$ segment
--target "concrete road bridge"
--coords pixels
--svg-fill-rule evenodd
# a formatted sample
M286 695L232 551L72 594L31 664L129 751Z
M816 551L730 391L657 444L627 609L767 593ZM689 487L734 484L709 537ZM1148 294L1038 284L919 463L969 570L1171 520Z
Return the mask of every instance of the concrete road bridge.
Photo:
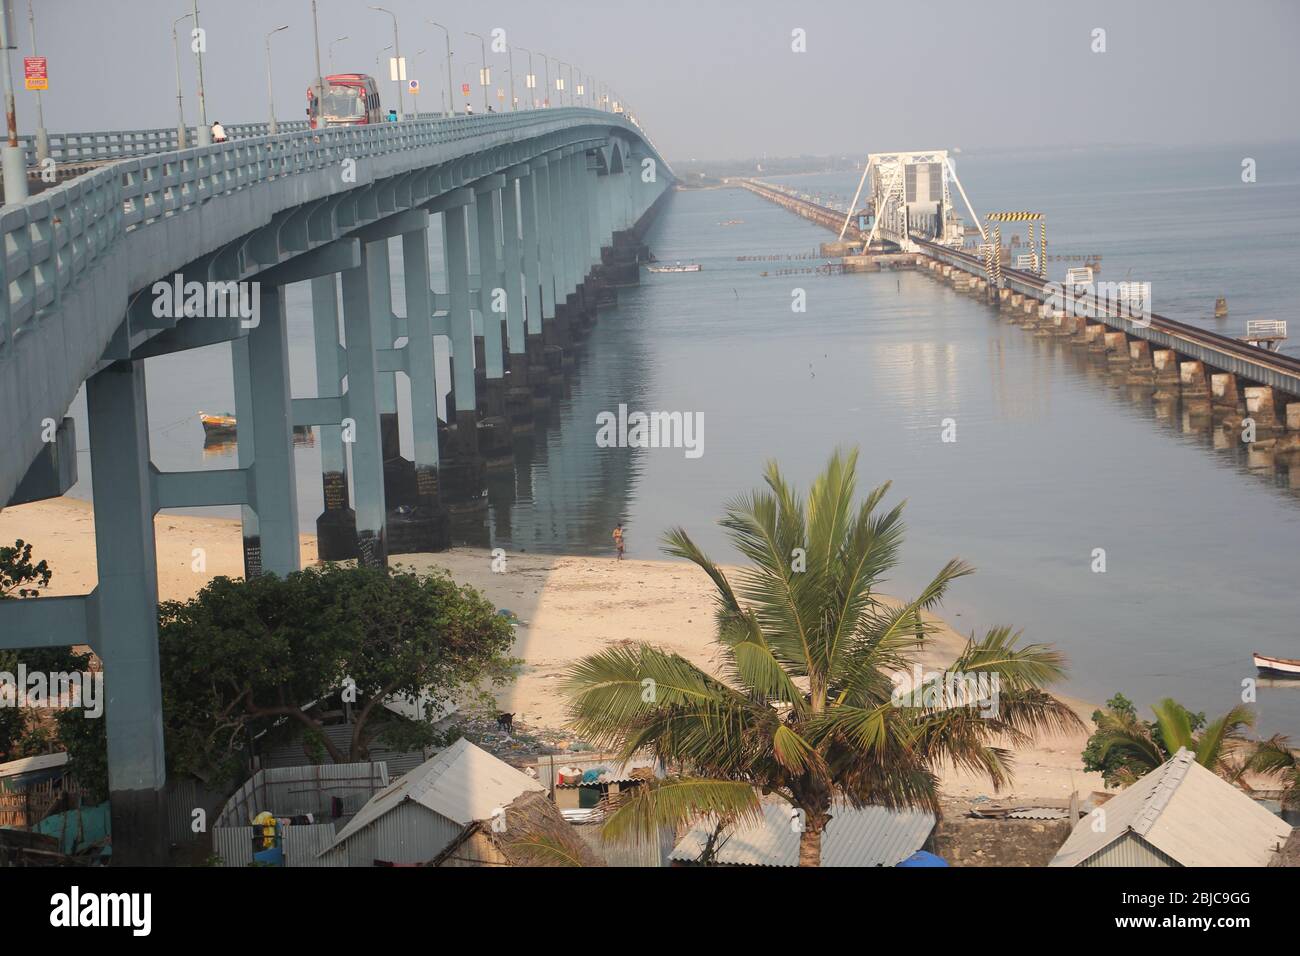
M55 162L97 163L91 170L0 211L5 296L0 299L0 503L14 504L61 495L76 481L75 435L67 409L85 382L99 583L91 595L0 603L0 648L89 645L104 662L115 860L153 863L159 855L160 796L165 780L158 656L154 514L163 508L242 505L247 575L299 569L299 534L293 449L294 426L316 426L322 450L325 509L317 523L322 556L379 565L392 553L446 548L449 509L483 507L484 470L511 461L511 436L561 388L574 351L617 285L637 282L642 234L673 182L672 172L640 126L622 115L578 107L268 134L234 127L230 143L175 151L175 131L53 135ZM150 463L145 359L221 342L231 343L238 435L238 468L164 473ZM290 388L284 287L310 281L318 396L294 397ZM409 377L414 461L400 456L395 376ZM406 314L395 314L389 275L390 241L400 238ZM431 288L428 229L442 228L446 290ZM434 358L437 337L450 343L450 381L439 381ZM436 397L449 391L444 419Z

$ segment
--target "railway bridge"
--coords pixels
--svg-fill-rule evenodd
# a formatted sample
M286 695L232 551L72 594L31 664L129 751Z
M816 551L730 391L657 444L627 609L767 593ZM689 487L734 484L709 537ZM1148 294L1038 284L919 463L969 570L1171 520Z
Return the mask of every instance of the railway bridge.
M67 409L85 383L99 585L89 595L0 602L0 649L89 645L103 662L114 843L118 862L156 862L164 763L158 655L154 514L164 508L242 505L246 574L299 569L299 534L293 449L294 426L320 430L325 508L317 523L322 556L383 565L389 553L446 547L449 509L481 507L485 470L510 460L510 436L553 398L599 307L637 277L642 235L674 177L642 127L622 114L583 108L562 108L318 130L291 128L274 137L254 128L226 143L176 151L175 130L52 136L55 161L89 163L88 171L1 210L0 308L0 505L60 496L76 481L76 440ZM151 463L146 398L146 359L220 342L231 343L239 455L236 469L162 472ZM285 286L310 282L317 395L295 398L290 388ZM409 378L413 461L400 454L395 374ZM390 283L390 240L399 240L406 314L395 314ZM441 228L446 288L435 291L430 278L429 228ZM450 345L450 380L441 382L434 353L438 337Z

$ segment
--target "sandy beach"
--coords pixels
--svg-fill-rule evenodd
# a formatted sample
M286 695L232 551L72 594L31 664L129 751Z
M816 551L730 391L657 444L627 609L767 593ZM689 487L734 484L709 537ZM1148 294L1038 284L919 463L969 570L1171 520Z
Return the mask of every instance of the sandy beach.
M436 554L394 556L393 563L420 569L445 568L456 581L476 588L498 607L511 609L521 620L514 653L525 662L515 683L498 693L498 705L529 725L559 729L565 725L565 704L558 687L567 663L618 643L648 642L678 653L706 669L715 667L711 586L703 571L682 562L508 553L504 572L494 572L488 550L459 549ZM93 513L89 502L63 498L0 510L0 542L21 538L35 545L35 558L47 560L54 572L50 595L86 594L96 583ZM164 514L155 519L161 599L188 599L216 575L242 576L242 535L237 520ZM1064 799L1077 788L1081 795L1104 788L1099 774L1083 772L1079 758L1087 732L1040 740L1015 754L1015 784L997 797ZM954 659L966 639L946 625L919 660L927 668L941 668ZM951 768L943 773L944 792L953 797L995 796L987 782ZM315 537L302 535L303 564L316 561ZM1086 724L1096 704L1065 697ZM195 570L197 548L203 569Z

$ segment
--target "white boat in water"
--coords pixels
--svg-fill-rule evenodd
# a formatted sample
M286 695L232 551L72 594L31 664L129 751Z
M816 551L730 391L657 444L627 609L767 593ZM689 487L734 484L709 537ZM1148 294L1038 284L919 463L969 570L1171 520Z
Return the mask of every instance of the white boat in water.
M1292 659L1267 656L1256 652L1253 654L1254 664L1259 670L1281 675L1285 675L1300 679L1300 659Z
M679 273L698 272L702 271L702 266L697 263L682 264L678 262L671 265L651 265L647 266L648 271L655 273Z

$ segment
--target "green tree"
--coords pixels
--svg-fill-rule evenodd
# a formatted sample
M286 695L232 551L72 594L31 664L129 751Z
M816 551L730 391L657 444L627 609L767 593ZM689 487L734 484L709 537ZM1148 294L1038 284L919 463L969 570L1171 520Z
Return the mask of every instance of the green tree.
M960 561L950 561L916 598L896 608L882 601L876 586L897 564L903 536L902 505L877 513L889 486L883 484L854 506L857 452L835 453L803 501L772 462L766 470L766 488L732 501L721 524L749 564L732 580L679 528L666 535L667 553L695 562L715 584L719 678L677 655L648 645L613 648L573 664L567 679L575 728L597 744L629 755L646 748L680 773L669 800L628 811L656 824L754 812L753 789L778 795L803 812L799 865L819 865L822 835L837 797L851 804L938 809L938 768L946 762L985 774L996 789L1011 780L1010 754L999 744L1027 742L1035 732L1081 727L1075 713L1043 690L1063 675L1062 656L1045 645L1018 646L1019 635L1001 627L968 642L949 672L996 674L999 690L987 716L967 701L895 701L891 674L908 671L936 625L922 621L921 612L936 606L953 580L973 570ZM645 802L659 796L662 786L646 791Z
M0 600L11 600L37 598L49 585L53 574L46 561L32 562L33 546L19 538L12 546L0 546ZM33 719L29 711L7 703L0 707L0 762L48 752L51 745L50 728ZM46 649L23 650L0 649L0 671L17 677L19 662L25 663L29 669L38 670L62 655Z
M1276 778L1281 785L1283 806L1289 809L1300 808L1300 758L1292 746L1289 737L1279 734L1259 742L1246 760L1245 767L1249 771Z
M1094 712L1093 719L1097 729L1089 739L1083 754L1085 769L1101 771L1108 786L1127 786L1164 763L1184 747L1194 753L1198 763L1228 780L1238 779L1244 767L1238 742L1246 740L1246 731L1254 724L1254 713L1240 704L1207 725L1204 713L1193 713L1169 697L1153 707L1154 721L1140 720L1131 704L1121 694L1109 701L1106 710Z
M514 638L510 626L478 592L457 585L444 573L427 574L329 565L280 577L265 574L249 581L215 578L192 600L161 605L159 638L169 770L173 773L189 773L206 779L236 775L248 737L266 729L302 730L333 763L366 759L370 745L384 733L411 735L412 724L399 725L382 705L389 696L403 697L432 717L446 700L481 681L508 680L515 662L507 656ZM349 747L336 747L324 734L321 719L309 706L342 693L354 704L354 727Z

